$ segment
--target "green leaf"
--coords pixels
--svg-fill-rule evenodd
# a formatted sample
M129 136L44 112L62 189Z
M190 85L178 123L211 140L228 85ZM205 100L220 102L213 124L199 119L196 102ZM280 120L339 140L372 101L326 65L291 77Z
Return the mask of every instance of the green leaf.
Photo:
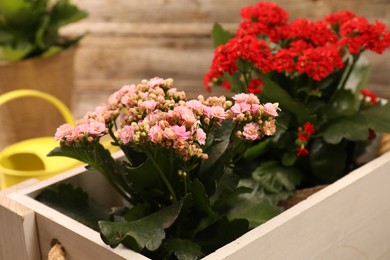
M46 51L42 53L41 57L44 58L50 57L55 55L59 53L63 50L64 50L64 48L59 46L52 46L50 47L49 47Z
M231 33L223 29L221 25L219 23L215 23L213 27L211 35L212 35L212 39L214 44L214 47L216 47L220 45L225 44L232 38L235 36Z
M135 240L139 248L131 248L137 250L146 248L151 251L154 251L158 249L166 235L165 230L172 225L180 214L184 201L182 200L164 208L139 220L128 222L116 222L100 221L99 224L101 235L104 242L114 248L118 246L126 237L130 237Z
M264 87L261 95L267 98L271 102L279 102L280 108L288 111L295 116L298 121L299 126L309 120L310 113L304 105L304 104L293 100L289 93L277 84L262 74L258 73L258 75L264 83Z
M232 75L228 73L224 73L223 78L227 79L230 82L231 86L231 91L235 93L239 93L246 92L246 88L244 83L240 80L241 72L237 71L235 71Z
M252 174L253 179L257 182L267 191L273 193L278 193L284 191L291 191L295 190L297 186L301 181L301 174L296 168L292 167L281 166L278 162L273 161L271 162L265 162L255 169L255 170Z
M285 153L284 153L282 157L282 164L285 166L293 166L297 159L297 155L295 151L290 151Z
M193 181L189 182L189 189L192 195L192 198L197 208L207 214L212 218L216 218L216 216L212 210L210 206L210 203L209 198L203 185L198 179L194 179Z
M6 46L1 46L0 49L0 60L11 61L15 61L20 60L27 56L33 49L33 46L26 42L24 43L26 44L21 44L16 47Z
M45 189L37 195L36 199L46 205L47 205L89 227L97 231L99 230L98 223L99 220L108 220L109 210L99 205L89 198L87 194L80 187L76 187L70 184L61 183L54 187Z
M383 132L381 133L390 132L390 103L388 103L382 106L379 105L371 107L365 110L361 111L361 115L364 117L364 121L367 122L367 128L370 128L378 132Z
M237 186L241 177L236 174L232 173L228 171L226 171L221 177L217 183L216 186L216 190L214 194L210 197L210 203L212 204L216 201L223 195L225 191L230 192L234 190Z
M310 161L310 166L314 175L322 182L330 182L334 181L343 176L346 169L346 163L347 155L344 146L340 145L334 145L326 143L322 140L317 138L318 139L313 140L312 144L310 147L309 159Z
M50 16L47 14L43 15L39 23L40 24L35 34L35 43L39 49L44 49L46 48L46 44L45 39L46 35L45 35L49 26L50 22Z
M355 64L350 76L349 77L346 83L345 89L351 89L353 93L355 93L356 97L354 97L358 100L360 95L359 90L365 87L369 77L371 69L370 62L369 64L368 60L362 55L361 54L358 60Z
M83 11L79 9L74 5L71 4L69 0L58 0L56 4L53 6L51 14L51 19L52 21L50 27L51 30L57 30L58 28L68 24L76 22L88 16L87 12Z
M105 148L98 140L95 140L91 142L82 142L73 144L69 146L65 145L61 145L61 147L54 148L47 156L63 156L73 158L81 161L87 163L89 168L93 168L100 172L110 183L122 196L122 197L130 202L133 202L128 193L132 191L129 189L128 182L125 177L124 168L121 164L117 164L111 155L110 151Z
M197 244L189 240L175 238L173 239L167 239L165 243L164 244L164 248L169 252L174 254L178 260L187 260L200 259L200 258L203 254L200 246Z
M340 90L332 103L331 102L331 107L325 112L329 118L332 118L340 116L346 116L355 114L357 111L357 107L358 103L355 98L355 96L352 92L351 90L341 90L341 92Z
M18 13L20 10L27 9L31 8L31 4L29 1L21 0L3 0L1 1L0 2L0 14L5 16L6 17L12 16Z
M218 127L214 133L208 134L213 141L211 146L204 151L209 155L208 160L202 160L198 173L198 178L204 185L208 194L214 193L215 189L215 182L224 174L225 170L225 165L231 160L232 154L231 144L232 140L231 134L232 134L234 127L234 123L227 121L223 121L221 127Z
M127 211L123 216L126 221L132 221L140 219L144 217L149 214L150 214L150 205L146 203L139 203L134 205L129 209Z
M264 223L270 219L281 213L281 209L278 207L267 203L247 200L244 200L234 208L233 208L231 212L228 216L229 219L245 219L249 221L249 228L254 228Z
M245 152L243 156L246 160L253 160L266 153L268 149L268 146L272 139L268 138L267 139L259 141L259 142L250 146Z
M77 21L86 17L87 13L79 9L68 0L58 0L54 1L42 0L29 1L25 0L0 0L0 44L2 45L0 52L0 59L4 60L13 61L37 57L47 57L54 54L53 50L59 51L58 47L67 48L77 43L80 37L74 37L70 38L61 36L59 32L60 27ZM19 46L30 46L27 48L22 48Z
M326 142L332 144L336 144L340 143L343 138L353 141L366 140L368 137L368 126L366 121L364 117L358 114L348 117L344 117L338 118L329 122L323 129L318 132L318 136L322 136Z
M205 251L210 253L232 241L244 234L249 230L249 224L247 220L243 219L237 219L229 220L225 217L223 217L212 225L208 228L201 232L196 236L195 241L203 248L205 248Z

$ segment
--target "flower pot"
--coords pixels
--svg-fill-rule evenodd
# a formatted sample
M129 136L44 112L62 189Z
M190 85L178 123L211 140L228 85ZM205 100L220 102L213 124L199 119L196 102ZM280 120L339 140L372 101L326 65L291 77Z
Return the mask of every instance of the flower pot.
M48 58L34 58L21 61L5 63L0 63L0 94L19 89L32 89L41 91L52 95L64 102L67 107L71 108L74 89L74 59L77 47L73 47ZM0 136L0 150L9 145L19 141L36 137L47 136L52 136L58 126L64 122L62 116L48 104L36 99L22 99L5 105L0 108L0 128L2 133Z
M386 153L354 171L265 223L204 258L205 259L306 259L310 258L329 259L386 259L390 257L390 227L386 224L390 218L390 204L388 200L390 190L387 186L390 181L388 170L390 166L390 153ZM91 171L85 171L82 166L8 195L8 199L15 203L30 210L29 216L36 219L22 228L21 239L28 237L31 245L35 240L39 247L40 257L45 258L50 249L52 240L57 239L63 246L69 259L147 259L141 255L120 246L115 249L111 249L102 242L98 233L74 220L33 199L40 190L60 182L69 182L79 185L88 192L94 200L106 206L113 206L120 202L119 198L98 173ZM22 248L31 255L36 248L32 247ZM1 205L0 214L7 209L7 205ZM7 239L5 234L1 234L0 241Z

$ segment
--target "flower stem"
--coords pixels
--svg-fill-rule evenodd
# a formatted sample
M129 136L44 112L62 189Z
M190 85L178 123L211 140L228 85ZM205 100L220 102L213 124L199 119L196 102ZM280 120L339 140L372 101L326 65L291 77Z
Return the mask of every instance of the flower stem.
M347 82L355 66L357 61L358 61L360 54L360 53L356 55L353 55L352 57L352 61L351 65L349 65L346 72L343 76L341 81L335 93L332 97L331 102L331 104L338 95L340 91L341 92L344 89Z
M145 151L151 161L157 170L162 180L169 192L172 198L172 200L174 203L177 202L176 194L175 193L171 185L163 172L156 161L154 159L152 155L147 151Z

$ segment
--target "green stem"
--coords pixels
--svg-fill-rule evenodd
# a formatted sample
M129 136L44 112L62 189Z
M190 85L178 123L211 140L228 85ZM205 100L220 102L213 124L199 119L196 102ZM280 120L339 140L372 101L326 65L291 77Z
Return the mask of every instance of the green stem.
M174 191L168 180L163 172L156 161L154 159L152 155L147 151L145 151L151 161L157 170L162 180L169 192L172 198L173 203L177 202L177 199Z
M334 100L343 89L344 89L347 82L354 68L356 63L358 60L360 56L360 52L359 54L355 55L352 56L352 63L348 68L346 72L343 76L343 77L337 89L336 93L332 96L331 102L331 104Z

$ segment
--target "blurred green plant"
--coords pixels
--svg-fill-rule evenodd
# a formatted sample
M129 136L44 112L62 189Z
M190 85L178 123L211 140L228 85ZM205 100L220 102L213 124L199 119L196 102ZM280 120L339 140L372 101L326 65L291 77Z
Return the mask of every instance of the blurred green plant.
M60 35L59 29L64 26L78 21L88 16L87 12L79 9L68 0L59 0L55 1L45 0L0 0L0 60L11 61L23 60L35 57L48 57L74 45L83 37L83 35L71 38Z

